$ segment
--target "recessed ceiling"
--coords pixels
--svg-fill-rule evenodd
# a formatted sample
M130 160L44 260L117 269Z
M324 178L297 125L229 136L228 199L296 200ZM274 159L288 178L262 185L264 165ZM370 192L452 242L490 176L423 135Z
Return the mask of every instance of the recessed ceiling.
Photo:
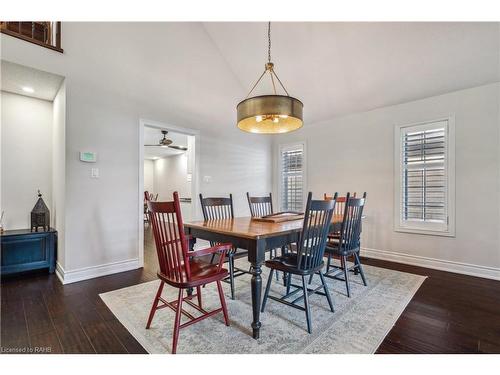
M60 87L64 77L24 66L3 60L1 60L1 90L13 93L45 100L53 101Z
M181 154L185 153L185 151L177 150L172 148L166 147L155 147L149 146L144 148L144 158L147 159L153 160ZM146 126L144 128L144 144L158 144L161 139L163 138L163 134L161 132L162 129ZM169 131L166 137L172 140L174 145L188 147L188 136L184 134Z

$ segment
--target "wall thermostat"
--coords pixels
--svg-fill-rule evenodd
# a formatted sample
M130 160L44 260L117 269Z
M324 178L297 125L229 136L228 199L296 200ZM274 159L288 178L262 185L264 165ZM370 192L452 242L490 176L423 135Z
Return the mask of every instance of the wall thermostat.
M82 162L86 162L95 163L97 160L97 153L93 152L80 152L80 159Z

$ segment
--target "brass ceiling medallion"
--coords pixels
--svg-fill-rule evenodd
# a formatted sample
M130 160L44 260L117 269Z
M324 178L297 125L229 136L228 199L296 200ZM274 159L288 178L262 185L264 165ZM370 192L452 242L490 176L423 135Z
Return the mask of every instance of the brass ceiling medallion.
M270 21L268 24L268 61L265 65L265 69L244 100L237 105L237 125L241 130L252 133L271 134L287 133L300 128L303 124L303 103L298 99L291 97L274 70L274 65L271 61L271 52ZM262 79L267 72L270 76L273 88L274 94L250 97L252 92ZM275 80L277 81L287 95L278 95L276 89L276 84Z

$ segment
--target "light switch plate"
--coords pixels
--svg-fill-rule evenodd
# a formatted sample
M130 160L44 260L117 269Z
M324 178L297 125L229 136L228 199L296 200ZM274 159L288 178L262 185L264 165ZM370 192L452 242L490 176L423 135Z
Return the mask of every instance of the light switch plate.
M99 169L97 168L92 168L91 171L91 177L94 178L99 178Z

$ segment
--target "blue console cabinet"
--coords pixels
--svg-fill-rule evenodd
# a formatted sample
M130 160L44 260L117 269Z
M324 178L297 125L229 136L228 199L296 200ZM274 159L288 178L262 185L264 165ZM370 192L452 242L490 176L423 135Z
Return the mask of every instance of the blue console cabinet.
M55 271L55 267L57 244L57 231L51 228L49 231L39 232L32 232L28 229L16 230L9 230L0 234L1 244L1 275L7 275L27 271L47 268L51 274Z

